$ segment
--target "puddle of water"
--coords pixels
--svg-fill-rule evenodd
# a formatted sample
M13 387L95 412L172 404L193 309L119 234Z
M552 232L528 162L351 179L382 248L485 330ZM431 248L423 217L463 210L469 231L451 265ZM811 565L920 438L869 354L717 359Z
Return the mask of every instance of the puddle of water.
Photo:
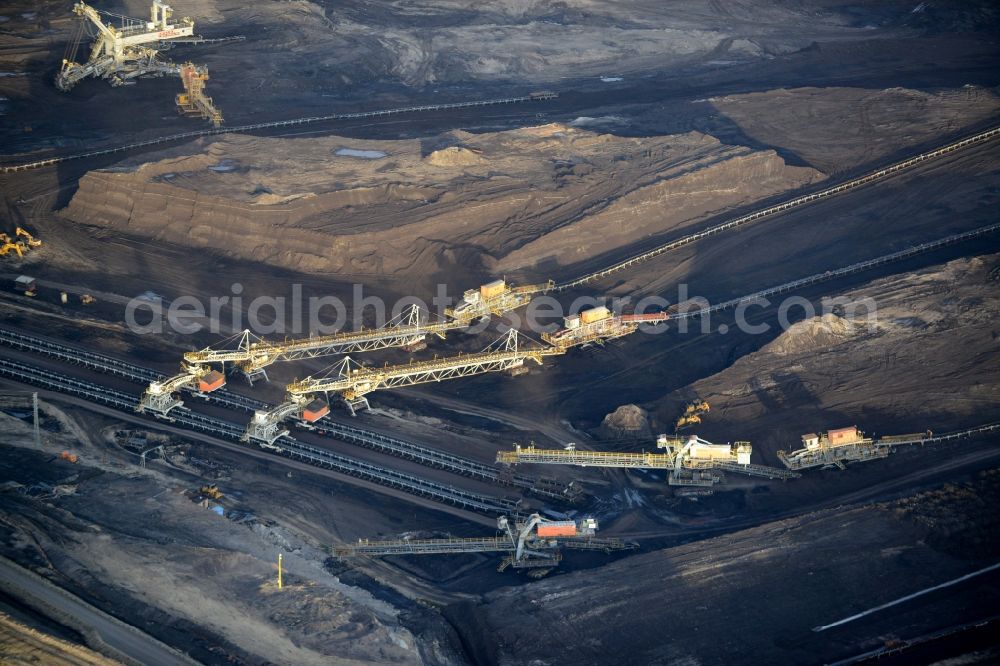
M354 157L365 159L378 159L386 157L387 153L375 150L363 150L347 148L340 148L335 151L335 155Z
M613 116L591 117L582 116L575 119L568 124L572 127L583 127L605 125L615 125L626 124L625 119L619 116Z
M236 171L239 167L238 163L234 160L225 158L220 160L217 164L206 167L211 171L221 173L226 173Z

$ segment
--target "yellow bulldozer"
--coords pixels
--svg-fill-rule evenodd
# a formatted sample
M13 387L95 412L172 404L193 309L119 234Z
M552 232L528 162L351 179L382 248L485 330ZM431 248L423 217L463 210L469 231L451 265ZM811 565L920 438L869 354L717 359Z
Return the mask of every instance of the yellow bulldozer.
M218 488L216 484L212 483L201 487L199 492L203 497L214 500L220 500L224 495Z
M687 426L697 424L702 422L701 415L708 413L711 407L707 401L702 400L689 403L686 407L684 412L675 424L675 430L678 431Z

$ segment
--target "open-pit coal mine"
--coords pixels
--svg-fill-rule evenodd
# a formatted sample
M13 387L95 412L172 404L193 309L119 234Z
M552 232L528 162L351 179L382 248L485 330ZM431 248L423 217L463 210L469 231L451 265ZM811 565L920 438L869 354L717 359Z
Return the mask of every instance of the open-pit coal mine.
M495 0L260 0L9 0L0 6L0 663L57 664L398 664L473 665L988 664L1000 662L1000 287L1000 9L986 1Z

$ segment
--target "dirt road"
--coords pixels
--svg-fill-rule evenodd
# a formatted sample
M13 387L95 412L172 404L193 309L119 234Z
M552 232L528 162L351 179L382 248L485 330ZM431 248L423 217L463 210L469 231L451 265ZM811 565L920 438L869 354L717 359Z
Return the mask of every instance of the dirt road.
M33 607L54 607L61 614L60 621L68 617L68 621L77 624L84 634L94 634L103 644L102 648L111 655L128 663L189 666L197 663L186 656L133 627L108 615L68 592L57 587L31 572L4 558L0 558L0 583L6 592L26 602Z

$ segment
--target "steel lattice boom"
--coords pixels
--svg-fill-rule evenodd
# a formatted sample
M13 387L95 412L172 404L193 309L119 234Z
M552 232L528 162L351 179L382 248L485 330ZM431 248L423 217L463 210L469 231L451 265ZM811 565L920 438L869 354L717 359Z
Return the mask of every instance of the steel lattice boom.
M529 359L541 365L543 357L562 354L565 350L553 348L519 349L517 331L513 329L499 341L500 346L477 353L378 368L360 367L347 358L336 366L338 371L329 378L309 378L287 385L287 391L292 396L337 392L347 400L358 399L373 391L414 385L519 368Z
M443 338L446 332L467 326L462 321L433 322L422 322L421 310L415 305L383 326L374 329L344 332L329 335L277 342L271 342L255 337L248 331L243 332L235 349L206 349L185 353L184 360L190 364L234 363L251 378L261 374L272 363L315 358L343 353L359 353L394 347L417 347L431 334Z
M538 449L533 446L522 447L516 444L513 451L498 451L496 459L497 463L511 464L526 463L586 466L633 469L660 469L669 470L668 481L669 485L699 485L710 486L721 481L721 477L711 474L709 470L723 470L772 479L787 479L799 476L796 472L749 463L752 450L749 442L720 445L714 444L694 435L682 440L661 435L657 441L658 448L665 449L666 453L577 451L573 448L561 449Z
M280 424L287 419L297 415L308 424L323 417L328 409L326 405L315 405L310 413L308 406L322 401L314 399L317 394L337 394L353 413L357 408L368 408L366 395L374 391L415 385L500 371L519 372L527 359L542 365L543 357L565 353L563 348L519 348L518 332L512 329L483 352L379 368L362 367L348 356L335 365L329 377L309 378L288 385L286 401L272 410L256 410L243 439L270 446L275 440L288 432Z
M247 330L231 338L222 345L236 343L232 348L209 348L185 353L181 372L168 379L151 383L137 409L166 417L172 409L184 403L174 394L180 390L191 390L199 394L219 387L212 384L203 385L199 380L211 372L213 366L220 366L224 369L227 363L240 368L251 382L258 377L266 377L266 368L276 362L314 358L340 353L358 353L393 347L417 349L429 334L443 337L446 332L466 325L458 321L423 323L419 307L414 306L379 328L287 341L283 343L270 342L257 337Z
M491 537L426 539L366 540L334 548L333 553L339 557L401 555L419 555L498 552L508 553L498 568L502 570L510 566L517 568L551 568L562 560L560 549L597 550L608 552L634 549L637 545L614 538L596 538L597 521L589 517L577 522L571 520L557 521L544 518L537 514L531 514L523 522L500 516L497 521L498 535Z

